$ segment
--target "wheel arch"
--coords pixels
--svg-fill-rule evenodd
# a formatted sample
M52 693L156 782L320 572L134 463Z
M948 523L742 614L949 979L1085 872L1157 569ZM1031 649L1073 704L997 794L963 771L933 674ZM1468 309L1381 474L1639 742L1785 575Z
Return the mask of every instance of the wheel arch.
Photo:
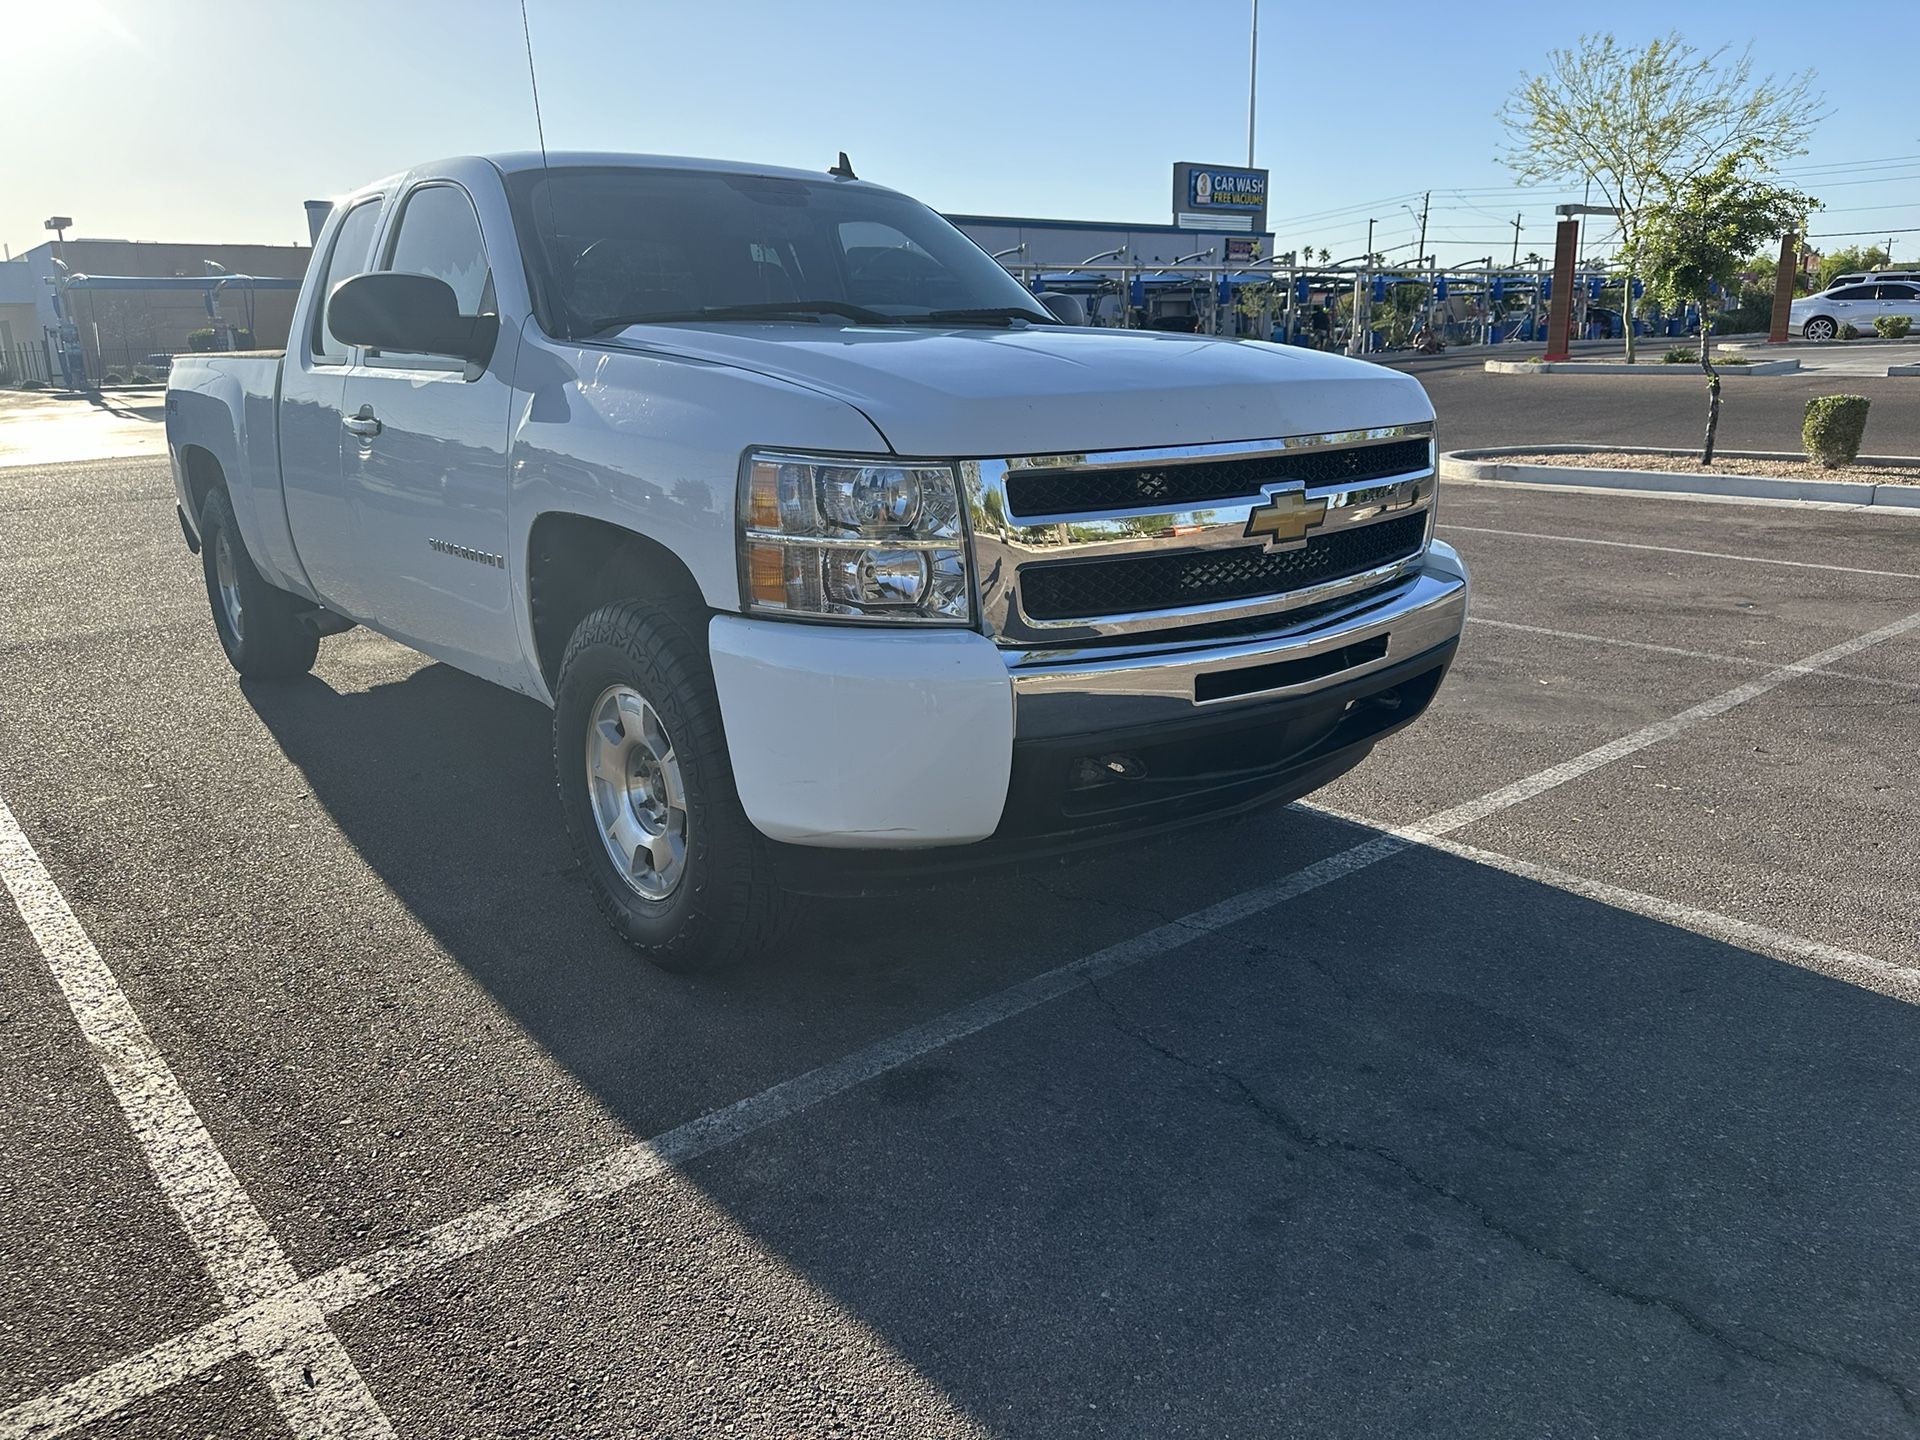
M188 443L179 447L182 470L190 504L189 520L197 537L200 529L200 515L207 497L214 488L226 486L225 472L217 456L210 450L200 444Z
M688 566L672 549L655 539L609 521L570 512L550 511L537 516L529 527L526 556L528 610L535 660L549 693L557 693L560 663L572 634L584 617L602 606L627 601L643 601L680 620L705 656L707 642L705 622L712 610Z

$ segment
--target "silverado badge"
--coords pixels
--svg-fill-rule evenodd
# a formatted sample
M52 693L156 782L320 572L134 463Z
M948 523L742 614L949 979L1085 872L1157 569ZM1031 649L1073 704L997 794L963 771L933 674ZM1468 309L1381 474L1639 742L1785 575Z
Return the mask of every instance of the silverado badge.
M1325 498L1308 499L1302 490L1286 490L1270 494L1265 504L1249 512L1245 532L1246 538L1265 538L1268 550L1285 550L1305 545L1307 531L1322 525L1328 504Z

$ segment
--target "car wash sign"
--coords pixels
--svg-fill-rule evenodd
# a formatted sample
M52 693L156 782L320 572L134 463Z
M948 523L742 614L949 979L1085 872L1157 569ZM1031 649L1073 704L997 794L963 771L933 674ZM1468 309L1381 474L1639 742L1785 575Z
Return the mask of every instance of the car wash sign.
M1263 233L1266 229L1268 171L1180 162L1173 167L1173 205L1174 223L1186 228Z

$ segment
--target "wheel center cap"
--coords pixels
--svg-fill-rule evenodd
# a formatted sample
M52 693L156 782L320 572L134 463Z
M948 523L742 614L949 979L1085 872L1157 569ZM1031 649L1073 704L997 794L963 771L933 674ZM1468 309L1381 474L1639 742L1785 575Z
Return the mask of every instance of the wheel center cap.
M656 758L643 749L637 747L629 753L627 766L630 798L637 816L645 820L656 820L662 801L662 769Z

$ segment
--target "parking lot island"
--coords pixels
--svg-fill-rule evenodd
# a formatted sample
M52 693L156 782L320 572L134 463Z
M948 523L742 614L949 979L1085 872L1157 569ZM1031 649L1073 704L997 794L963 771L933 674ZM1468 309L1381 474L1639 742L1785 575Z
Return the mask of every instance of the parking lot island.
M1457 450L1441 455L1440 472L1445 479L1684 493L1835 504L1920 509L1920 457L1861 456L1851 465L1826 473L1798 452L1719 451L1711 468L1699 465L1696 450L1618 445L1536 444Z

